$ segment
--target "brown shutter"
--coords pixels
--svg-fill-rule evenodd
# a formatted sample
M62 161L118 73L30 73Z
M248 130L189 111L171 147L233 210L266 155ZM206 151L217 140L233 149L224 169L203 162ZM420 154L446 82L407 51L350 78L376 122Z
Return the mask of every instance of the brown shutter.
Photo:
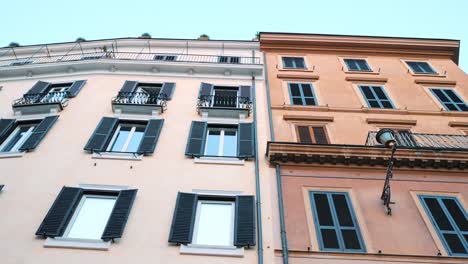
M328 140L326 136L324 127L312 127L313 131L316 145L317 144L329 144Z
M313 143L312 140L310 133L309 128L308 126L298 126L297 128L299 140L300 143L308 144L312 144Z

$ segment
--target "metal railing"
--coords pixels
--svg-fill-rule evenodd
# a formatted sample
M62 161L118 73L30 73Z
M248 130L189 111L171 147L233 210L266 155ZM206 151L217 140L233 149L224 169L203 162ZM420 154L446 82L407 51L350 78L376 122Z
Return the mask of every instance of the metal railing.
M197 108L223 108L242 109L246 109L250 112L252 105L252 103L249 97L234 96L212 95L207 96L200 96L198 99Z
M401 133L395 132L395 137L398 147L417 148L425 148L448 149L468 149L468 135L459 135L437 134L415 133L411 133L405 132ZM376 136L377 132L369 132L366 142L366 146L377 146L381 144L376 141Z
M20 106L30 105L41 104L61 104L65 103L67 99L69 96L69 92L67 91L63 91L61 92L52 92L33 94L26 94L21 98L17 99L13 101L13 107Z
M223 58L227 56L188 54L166 53L148 53L126 52L115 52L109 51L107 52L99 52L87 53L69 54L49 56L43 56L27 57L14 59L0 60L0 67L8 67L13 66L20 67L26 65L30 65L50 63L69 62L87 60L85 61L94 60L124 60L147 61L161 62L161 61L174 63L181 62L206 63L223 64L229 63L231 64L254 65L259 65L261 62L259 57L235 57L236 59L232 61L225 61Z
M167 107L167 97L163 94L155 95L143 92L119 92L117 96L111 99L113 104L118 104L141 105L152 105L161 106L165 111Z

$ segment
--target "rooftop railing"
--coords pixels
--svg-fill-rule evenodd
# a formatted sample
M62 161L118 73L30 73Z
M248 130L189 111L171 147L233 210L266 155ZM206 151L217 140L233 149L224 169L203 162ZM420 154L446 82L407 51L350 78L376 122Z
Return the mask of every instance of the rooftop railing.
M65 102L69 96L69 95L68 91L64 91L62 92L52 92L33 94L26 94L22 97L13 101L13 107L41 104L61 104Z
M468 135L457 135L437 134L415 133L410 133L406 132L400 133L396 132L395 137L398 147L415 148L445 149L468 149ZM369 132L366 142L366 146L377 146L381 144L376 141L376 136L377 132Z

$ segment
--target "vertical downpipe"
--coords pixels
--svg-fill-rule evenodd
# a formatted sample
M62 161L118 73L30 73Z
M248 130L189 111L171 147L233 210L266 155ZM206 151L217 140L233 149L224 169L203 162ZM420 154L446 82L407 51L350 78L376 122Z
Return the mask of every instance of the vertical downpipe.
M286 232L284 214L284 206L283 202L281 174L281 169L279 164L275 164L276 176L277 185L278 205L279 209L280 225L280 232L281 236L282 248L283 264L288 264L288 248ZM266 56L264 53L263 62L264 68L265 84L267 99L267 103L269 119L270 137L270 141L275 141L275 138L273 122L271 106L271 100L269 86L268 73L268 69L266 60Z

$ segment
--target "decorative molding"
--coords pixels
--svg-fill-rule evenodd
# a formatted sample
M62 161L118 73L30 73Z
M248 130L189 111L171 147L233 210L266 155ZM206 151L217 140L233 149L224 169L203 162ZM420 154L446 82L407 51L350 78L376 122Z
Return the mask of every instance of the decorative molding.
M287 121L307 121L326 122L332 122L334 121L334 117L330 116L323 116L297 115L283 115L283 119Z
M449 121L448 125L451 127L457 127L464 128L468 128L468 122L458 121Z
M417 84L428 85L437 85L454 86L458 83L457 82L453 80L449 80L431 79L417 79L413 81Z
M360 76L348 76L344 78L346 81L357 82L375 82L386 83L388 80L388 78L378 77Z
M387 125L385 124L392 125L406 125L413 126L417 124L417 120L412 120L394 119L389 119L371 118L367 118L366 121L369 124L380 124Z

